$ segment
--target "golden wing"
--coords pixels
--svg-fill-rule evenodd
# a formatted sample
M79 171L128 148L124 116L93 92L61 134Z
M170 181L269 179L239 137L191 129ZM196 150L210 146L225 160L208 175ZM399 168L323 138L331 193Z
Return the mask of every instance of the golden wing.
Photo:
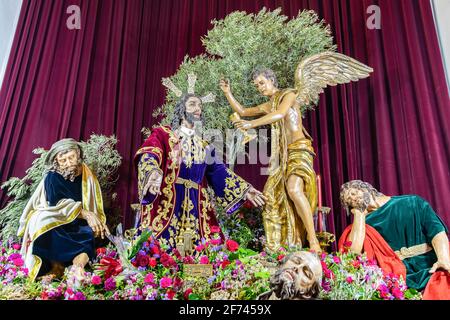
M295 86L298 93L297 100L301 106L317 102L320 94L324 92L324 88L328 86L335 86L338 84L342 84L360 80L368 77L373 70L371 67L365 65L350 57L339 53L326 51L310 57L301 61L297 67L295 74Z

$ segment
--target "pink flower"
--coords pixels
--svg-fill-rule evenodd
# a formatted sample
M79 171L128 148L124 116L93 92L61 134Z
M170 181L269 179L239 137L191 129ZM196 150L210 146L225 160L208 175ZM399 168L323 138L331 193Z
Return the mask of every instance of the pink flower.
M193 264L195 262L192 256L185 256L183 259L183 263L186 264Z
M222 241L221 241L220 237L219 239L213 239L209 242L213 245L220 245Z
M395 298L402 300L404 300L404 294L398 287L392 289L392 293Z
M102 281L100 276L96 275L95 275L91 278L91 282L93 285L97 285L101 284Z
M18 258L13 260L13 264L18 267L22 267L24 264L24 260L23 262L22 258Z
M12 244L12 246L14 250L20 250L21 249L21 245L16 243Z
M341 263L341 259L339 257L335 256L333 258L334 263L338 264Z
M353 278L350 276L349 275L346 279L346 282L350 284L351 283L353 282Z
M208 257L204 255L204 257L203 255L200 259L200 264L207 264L209 263L209 259Z
M154 275L153 273L149 273L149 275L148 273L144 279L144 282L147 284L153 284L154 282Z
M86 298L82 292L77 292L75 295L74 299L72 300L86 300Z
M212 226L210 230L212 234L213 232L213 234L216 233L220 233L220 228L217 226Z
M112 291L116 289L116 284L115 280L112 277L108 278L105 282L104 287L106 291Z
M172 279L168 277L163 277L160 281L160 287L163 288L167 288L171 286L172 284Z
M195 249L198 253L199 252L203 251L205 247L203 245L199 245L195 247Z
M230 239L226 241L226 246L229 251L234 252L238 250L239 246L239 244L235 241Z

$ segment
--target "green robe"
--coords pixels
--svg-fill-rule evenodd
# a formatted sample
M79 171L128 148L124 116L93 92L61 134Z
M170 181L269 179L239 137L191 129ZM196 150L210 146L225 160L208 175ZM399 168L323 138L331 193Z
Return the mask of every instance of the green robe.
M402 196L394 196L386 203L378 209L369 214L366 218L366 223L375 228L395 252L403 247L410 247L421 244L426 243L431 246L433 238L439 233L443 231L448 232L444 223L437 215L431 207L429 203L419 196L413 195L406 195ZM434 250L424 254L402 260L407 270L406 286L420 290L424 289L431 276L429 271L433 264L438 260Z

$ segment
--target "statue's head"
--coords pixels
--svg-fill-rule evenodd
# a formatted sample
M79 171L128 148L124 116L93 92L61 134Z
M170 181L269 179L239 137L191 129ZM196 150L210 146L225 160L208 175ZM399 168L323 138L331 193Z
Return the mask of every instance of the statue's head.
M322 276L322 267L318 256L314 253L306 251L301 251L290 254L283 259L282 264L276 272L272 276L270 280L271 289L277 297L283 300L300 300L317 298L320 291Z
M193 94L186 94L180 98L179 102L175 105L174 116L171 124L173 129L177 129L180 125L183 120L185 120L192 125L196 122L203 122L202 113L202 102L201 98Z
M59 173L66 179L73 181L78 174L79 174L82 162L82 150L79 143L73 139L69 138L67 139L63 139L53 144L47 155L45 162L48 169Z
M271 96L278 88L278 82L275 73L271 69L259 67L254 70L252 74L252 78L253 82L257 89L262 95L267 96Z
M384 195L381 193L370 184L366 182L359 180L353 180L346 183L341 186L340 197L341 202L344 208L348 209L355 208L364 211L372 204L375 202L376 197Z

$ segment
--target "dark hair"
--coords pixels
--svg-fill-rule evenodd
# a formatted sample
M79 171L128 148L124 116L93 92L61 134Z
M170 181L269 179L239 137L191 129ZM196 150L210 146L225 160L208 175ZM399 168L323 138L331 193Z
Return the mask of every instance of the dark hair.
M340 198L341 204L345 207L343 208L348 208L348 206L344 199L346 192L350 189L355 189L360 190L374 198L378 196L382 196L383 194L373 187L370 183L359 180L353 180L343 184L341 187L340 194ZM368 203L365 204L368 205ZM369 198L368 201L370 200Z
M253 70L252 75L252 80L255 80L258 76L262 75L263 76L267 79L272 81L273 85L278 88L278 83L277 78L273 70L263 67L257 67Z
M180 99L176 105L173 112L173 117L171 122L171 126L172 130L176 130L180 125L182 121L186 114L186 103L189 98L194 97L195 97L199 99L201 98L194 94L184 94Z

